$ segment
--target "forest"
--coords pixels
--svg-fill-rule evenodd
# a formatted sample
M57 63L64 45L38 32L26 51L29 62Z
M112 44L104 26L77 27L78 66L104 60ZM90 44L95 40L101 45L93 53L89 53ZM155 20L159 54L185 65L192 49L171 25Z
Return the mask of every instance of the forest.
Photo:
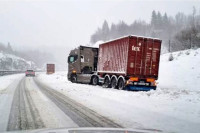
M106 41L120 37L128 35L134 35L152 37L156 38L160 38L162 41L162 53L164 53L182 50L193 48L199 48L200 46L200 10L197 10L194 6L191 12L193 13L187 15L181 12L179 12L174 16L168 16L167 13L162 14L158 11L153 10L151 16L151 20L148 24L146 21L140 20L136 20L131 24L129 25L125 23L127 22L121 21L118 23L112 23L109 27L109 25L106 19L102 26L103 27L98 28L95 33L91 35L90 42L93 44L98 41Z

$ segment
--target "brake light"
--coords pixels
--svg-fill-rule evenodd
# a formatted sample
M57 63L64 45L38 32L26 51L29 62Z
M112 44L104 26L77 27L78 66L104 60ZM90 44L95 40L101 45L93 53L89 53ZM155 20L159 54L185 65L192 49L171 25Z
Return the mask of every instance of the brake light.
M147 78L147 80L146 78L147 82L154 82L156 80L152 78Z
M133 81L138 81L139 80L138 77L132 77L128 80Z

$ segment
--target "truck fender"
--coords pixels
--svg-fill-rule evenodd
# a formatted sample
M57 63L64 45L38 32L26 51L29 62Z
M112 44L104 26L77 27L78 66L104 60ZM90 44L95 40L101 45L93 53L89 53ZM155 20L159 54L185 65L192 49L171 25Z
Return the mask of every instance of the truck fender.
M118 82L120 78L123 79L123 80L125 84L125 80L124 76L119 76L117 82Z
M110 82L111 80L111 79L109 75L107 74L106 76L105 74L104 81L106 77L108 77Z
M97 76L98 80L99 79L99 75L95 74L94 73L91 77L91 81L93 77L96 76Z
M116 75L112 75L111 80L110 80L111 82L114 77L118 83L118 79Z
M90 79L90 84L93 84L93 81L92 81L94 77L97 77L98 80L97 83L98 81L97 85L99 82L99 75L95 74L93 74Z
M92 77L95 76L99 77L100 76L96 74L92 74L91 78Z

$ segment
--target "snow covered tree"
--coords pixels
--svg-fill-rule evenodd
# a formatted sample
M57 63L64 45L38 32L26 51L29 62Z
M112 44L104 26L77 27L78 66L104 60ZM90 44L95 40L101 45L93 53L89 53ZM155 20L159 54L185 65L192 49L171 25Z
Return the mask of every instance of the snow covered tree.
M108 40L109 38L109 27L107 21L105 20L102 26L102 36L104 41Z
M151 24L154 29L156 26L157 20L157 16L155 10L153 10L152 13L151 20Z
M160 12L158 12L157 16L156 25L157 30L158 29L162 29L162 23L163 25L162 16Z
M162 26L166 28L169 26L169 22L167 14L165 13L163 17L163 25Z
M9 42L8 42L6 50L8 53L13 53L13 50Z

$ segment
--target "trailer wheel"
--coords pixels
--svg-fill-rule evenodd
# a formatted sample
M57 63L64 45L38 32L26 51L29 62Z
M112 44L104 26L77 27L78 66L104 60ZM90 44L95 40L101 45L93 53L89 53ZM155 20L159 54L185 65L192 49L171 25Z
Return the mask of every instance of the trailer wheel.
M117 87L117 82L116 78L112 78L111 83L111 88L116 89Z
M97 76L93 76L92 79L92 85L98 85L98 77Z
M76 83L77 81L77 76L73 74L72 76L71 74L71 81L72 83Z
M106 88L110 88L110 79L107 77L105 77L103 86Z
M121 77L118 82L118 88L119 90L123 90L125 86L125 85L124 81Z

